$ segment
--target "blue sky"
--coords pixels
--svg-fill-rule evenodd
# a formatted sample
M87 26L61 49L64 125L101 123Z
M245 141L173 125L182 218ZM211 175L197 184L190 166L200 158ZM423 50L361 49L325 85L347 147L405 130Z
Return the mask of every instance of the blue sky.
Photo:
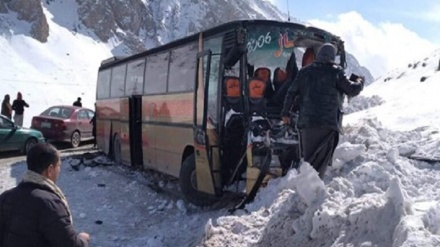
M369 67L375 77L380 76L395 67L403 66L412 60L418 60L431 53L440 46L440 0L352 0L329 0L299 1L287 0L269 0L281 10L286 10L288 4L291 16L328 30L342 37L346 42L346 49L357 57L362 65Z

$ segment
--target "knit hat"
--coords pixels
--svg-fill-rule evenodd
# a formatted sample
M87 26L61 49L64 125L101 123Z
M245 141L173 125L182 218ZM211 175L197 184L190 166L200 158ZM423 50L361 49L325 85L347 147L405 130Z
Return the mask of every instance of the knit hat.
M315 59L319 62L326 63L332 63L335 61L336 51L335 47L332 44L328 43L324 43L320 48L318 52L317 59Z

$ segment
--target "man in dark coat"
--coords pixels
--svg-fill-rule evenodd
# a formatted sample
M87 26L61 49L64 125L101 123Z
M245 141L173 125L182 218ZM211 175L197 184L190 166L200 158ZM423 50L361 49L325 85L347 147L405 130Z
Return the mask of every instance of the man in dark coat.
M89 122L91 125L92 123L92 135L94 139L93 138L94 146L92 147L96 147L97 143L96 140L97 142L96 137L96 114L97 114L95 110L95 114Z
M40 143L31 148L28 153L27 160L28 169L22 181L14 188L4 192L0 196L0 247L26 247L30 246L39 247L88 247L89 235L86 233L76 233L72 225L72 216L66 199L60 189L55 183L59 175L61 163L58 151L51 145L47 143Z
M327 166L331 165L334 151L339 141L339 133L342 127L342 106L345 94L351 97L358 95L363 90L363 80L361 79L355 82L349 81L346 77L342 68L334 63L336 52L335 47L329 43L325 43L319 50L316 60L311 64L301 69L288 90L281 115L285 123L289 125L291 112L294 107L294 101L299 107L299 114L297 124L300 133L301 149L304 160L312 165L318 172L321 179L325 173Z
M73 107L74 106L82 107L81 98L82 97L78 97L77 100L73 103Z
M22 95L21 92L18 92L17 95L17 99L16 99L13 101L12 108L15 112L14 117L14 121L17 126L23 126L24 112L24 107L29 107L29 105L22 99Z

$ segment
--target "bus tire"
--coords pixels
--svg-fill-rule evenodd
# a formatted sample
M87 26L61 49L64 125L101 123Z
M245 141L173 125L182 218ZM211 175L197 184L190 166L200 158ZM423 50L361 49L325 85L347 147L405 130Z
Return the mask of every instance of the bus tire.
M114 137L113 142L113 159L115 164L118 165L122 164L122 156L121 145L120 138L118 134L117 133Z
M179 180L180 188L186 201L193 204L197 206L210 206L218 200L214 195L210 195L206 193L197 190L196 169L195 154L190 154L183 162L180 171L180 175Z

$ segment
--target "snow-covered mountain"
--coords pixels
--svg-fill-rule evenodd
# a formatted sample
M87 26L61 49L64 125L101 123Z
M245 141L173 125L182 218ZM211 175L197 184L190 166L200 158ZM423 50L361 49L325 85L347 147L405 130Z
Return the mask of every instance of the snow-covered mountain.
M251 0L247 1L235 0L210 0L206 1L188 0L165 0L161 1L145 0L119 0L97 1L77 0L73 1L61 0L5 0L0 2L0 33L3 38L9 39L21 35L37 40L40 44L36 43L31 49L37 49L42 46L52 47L55 40L57 44L64 43L66 47L76 49L75 42L78 38L88 38L99 44L104 44L110 53L115 56L131 54L155 47L228 21L242 19L264 19L287 20L287 16L281 12L267 0ZM349 70L366 76L368 82L372 82L372 77L368 70L362 68L355 59L349 59ZM62 30L67 34L55 37L60 33L56 30ZM89 64L96 68L96 61ZM12 50L15 45L9 41ZM98 57L101 61L107 57ZM96 77L94 74L88 77Z
M121 0L95 1L77 0L73 1L63 0L2 0L0 4L0 63L0 93L9 94L13 100L17 92L21 91L31 107L25 113L24 125L29 127L31 117L40 113L52 102L59 104L70 104L78 97L82 97L85 106L92 108L95 100L95 88L98 68L101 61L112 56L131 54L157 46L227 21L247 18L283 20L288 18L268 1L262 0L241 1L237 0L207 1L185 0L165 0L161 1L145 0ZM371 74L359 64L353 56L348 55L349 66L347 71L366 76L368 82L373 80ZM34 85L40 85L31 92L27 88Z
M17 13L17 19L26 21L31 24L30 36L44 43L50 37L48 19L52 19L53 23L73 32L89 36L106 43L113 42L117 47L121 45L121 50L113 51L115 55L122 52L128 54L142 51L174 40L217 25L228 21L242 19L287 19L277 8L265 0L256 0L244 1L234 0L230 1L224 0L219 1L211 0L207 1L187 0L165 0L161 1L145 0L117 0L99 1L77 0L72 1L60 0L19 0L9 1L5 0L0 3L0 13Z

